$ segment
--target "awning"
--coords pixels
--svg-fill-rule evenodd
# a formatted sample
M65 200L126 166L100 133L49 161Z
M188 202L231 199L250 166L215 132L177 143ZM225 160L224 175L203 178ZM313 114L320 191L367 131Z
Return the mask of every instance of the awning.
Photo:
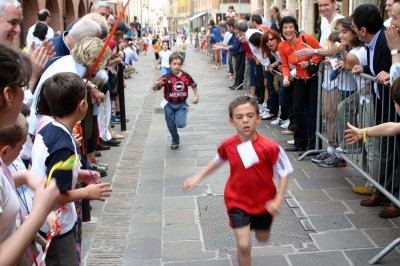
M191 21L195 19L208 13L208 11L204 11L206 12L199 13L190 18L190 22Z

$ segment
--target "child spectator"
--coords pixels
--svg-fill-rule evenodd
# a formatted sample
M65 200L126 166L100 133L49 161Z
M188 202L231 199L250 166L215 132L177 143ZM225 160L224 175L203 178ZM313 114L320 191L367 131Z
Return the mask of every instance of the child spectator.
M204 30L202 30L201 34L199 36L201 45L200 46L200 47L202 54L206 54L207 40L206 31Z
M18 156L26 139L28 132L28 124L26 118L20 113L14 126L0 129L0 156L5 168L8 167L10 173L13 173L12 177L7 175L6 171L0 169L1 177L1 202L8 204L2 207L2 214L0 219L1 231L0 241L2 242L10 236L17 228L17 227L30 212L33 201L33 195L28 188L30 188L34 191L40 182L39 178L31 172L26 171L25 166L22 161ZM56 230L54 222L56 219L54 212L50 212L46 220L51 231ZM28 251L25 256L20 259L19 265L23 265L29 259ZM29 250L37 256L39 252L35 245L31 245ZM44 238L42 244L45 244Z
M226 16L226 20L228 20L230 18L236 19L236 16L235 11L233 6L229 6L228 9L228 10L225 16Z
M157 38L157 42L153 45L153 47L155 54L155 59L158 60L159 58L159 53L161 49L161 39L159 38Z
M146 56L147 54L149 43L148 33L145 32L144 31L142 40L143 44L143 49L145 53Z
M257 102L249 97L239 97L229 105L229 123L236 128L237 134L223 141L218 150L216 157L212 160L196 175L186 180L183 185L183 191L189 191L194 188L209 174L218 168L227 160L230 164L230 175L225 188L224 197L230 221L230 225L234 230L236 236L237 254L239 265L251 265L251 237L250 230L254 229L257 240L263 243L269 239L273 216L278 214L284 201L285 192L288 182L288 176L293 170L291 165L284 151L278 144L256 132L256 125L260 123L259 108ZM280 176L278 193L273 181L273 177L275 172Z
M49 174L52 167L57 163L61 161L65 161L72 155L78 156L77 147L72 132L75 124L83 119L87 110L88 104L86 100L86 86L82 79L77 75L73 73L66 72L56 74L45 81L42 88L45 99L51 112L55 120L48 124L41 129L36 136L32 151L32 172L42 177ZM70 171L54 171L53 175L60 190L60 197L54 211L64 205L68 208L62 212L60 221L61 227L60 236L53 238L46 257L46 265L78 265L78 259L75 247L75 241L74 234L77 217L74 201L82 199L95 199L105 201L104 197L108 197L112 189L106 188L110 185L109 183L99 184L92 184L80 189L75 189L76 181L90 183L92 178L89 170L79 170L79 165ZM48 227L45 223L38 232L45 238L48 231Z
M137 47L129 36L125 35L123 40L120 44L120 50L122 50L124 54L124 75L125 79L129 79L133 73L136 73L136 69L132 66L132 60L134 61L138 61Z
M169 49L169 41L164 41L166 40L162 41L162 51L159 52L159 58L156 65L156 69L160 63L161 61L161 75L163 76L167 74L170 70L170 62L169 60L170 56L172 53Z
M160 90L164 85L164 99L161 105L163 106L165 113L165 117L167 125L172 137L171 149L177 149L180 143L180 139L176 128L183 128L187 125L186 117L187 109L186 100L188 97L188 86L191 86L195 95L193 102L193 104L197 104L199 100L197 85L188 73L181 71L183 60L182 56L178 52L174 52L169 58L169 62L171 69L171 71L164 75L156 81L153 87L154 91Z
M184 35L182 38L182 42L179 47L179 52L182 56L183 58L183 63L185 62L187 47L186 42L186 38Z

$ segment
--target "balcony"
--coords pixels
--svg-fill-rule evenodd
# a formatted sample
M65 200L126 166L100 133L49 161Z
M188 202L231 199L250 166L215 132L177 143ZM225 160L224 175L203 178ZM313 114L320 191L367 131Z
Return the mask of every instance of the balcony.
M231 5L237 3L250 3L250 0L221 0L221 4L229 4ZM235 8L236 10L236 7Z

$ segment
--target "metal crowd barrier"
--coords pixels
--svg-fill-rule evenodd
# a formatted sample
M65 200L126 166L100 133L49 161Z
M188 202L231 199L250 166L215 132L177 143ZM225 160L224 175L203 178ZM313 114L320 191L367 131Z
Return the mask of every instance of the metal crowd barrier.
M400 140L396 137L381 137L367 138L366 142L361 141L352 145L346 143L344 130L348 129L347 122L359 128L365 128L389 121L397 123L397 115L393 115L394 106L388 89L383 89L378 97L374 90L384 85L375 82L374 77L366 74L354 75L350 72L343 70L337 79L331 80L332 67L322 61L318 78L318 101L315 150L308 151L297 159L301 160L311 153L323 151L320 146L321 141L328 147L334 149L337 154L366 179L367 185L373 187L378 190L400 209L399 184L400 175L394 175L399 172L397 168L400 163L398 159L397 148L400 148ZM400 243L400 237L392 242L369 262L369 264L376 264ZM392 114L391 119L387 114Z

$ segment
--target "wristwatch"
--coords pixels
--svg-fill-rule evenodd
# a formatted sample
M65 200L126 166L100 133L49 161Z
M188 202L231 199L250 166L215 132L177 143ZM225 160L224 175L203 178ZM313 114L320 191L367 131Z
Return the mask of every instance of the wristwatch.
M315 49L314 51L314 55L318 55L318 49Z
M391 49L391 54L392 56L400 53L400 50L394 50L396 49L392 50Z

